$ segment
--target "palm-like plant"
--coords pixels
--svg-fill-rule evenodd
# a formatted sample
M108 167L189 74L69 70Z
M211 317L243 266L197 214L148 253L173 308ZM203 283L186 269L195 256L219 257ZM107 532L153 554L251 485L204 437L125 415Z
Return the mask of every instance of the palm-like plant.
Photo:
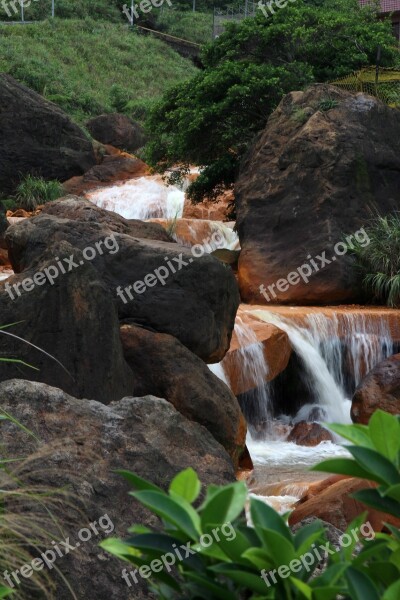
M359 268L362 274L364 286L368 292L373 294L374 298L385 302L388 306L395 307L400 305L400 212L384 216L376 216L368 228L368 235L371 242L366 246L356 245L353 251Z

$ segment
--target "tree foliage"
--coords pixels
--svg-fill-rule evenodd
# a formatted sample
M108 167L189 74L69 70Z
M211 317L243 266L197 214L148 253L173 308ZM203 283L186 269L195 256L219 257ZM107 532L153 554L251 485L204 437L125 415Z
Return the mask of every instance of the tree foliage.
M228 24L226 31L213 43L205 46L202 55L204 69L191 80L170 90L154 108L149 118L147 126L151 139L147 152L147 160L161 171L180 163L184 169L190 163L203 167L202 174L190 191L193 200L200 200L206 193L211 194L232 183L238 163L254 135L264 127L268 117L286 92L303 88L313 82L326 82L370 64L375 64L378 47L381 47L381 65L386 66L394 65L399 56L394 46L390 23L378 21L372 8L360 8L356 0L304 1L298 0L266 18L262 15L236 23Z

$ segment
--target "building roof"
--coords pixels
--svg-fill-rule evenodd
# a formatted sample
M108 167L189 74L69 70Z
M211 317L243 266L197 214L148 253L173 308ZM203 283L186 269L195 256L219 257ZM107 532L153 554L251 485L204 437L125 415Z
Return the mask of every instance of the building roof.
M400 0L381 0L381 13L385 13L400 12ZM360 4L364 6L373 2L373 0L359 0Z

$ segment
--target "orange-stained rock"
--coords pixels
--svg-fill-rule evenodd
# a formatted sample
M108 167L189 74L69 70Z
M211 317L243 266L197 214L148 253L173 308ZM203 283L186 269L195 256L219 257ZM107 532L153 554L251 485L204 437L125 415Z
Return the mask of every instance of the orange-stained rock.
M3 248L0 248L0 266L5 267L11 268L10 260L9 259L8 254L8 250Z
M370 418L377 409L380 409L394 415L400 414L400 354L396 354L379 363L362 381L355 392L352 400L351 415L353 421L357 423L368 424Z
M243 323L248 323L251 327L258 341L262 342L264 350L265 359L269 368L266 378L266 382L274 379L287 367L292 350L287 333L273 325L259 321L246 312L240 307L238 313ZM235 330L232 336L230 348L223 361L224 370L230 383L231 388L235 395L239 395L257 387L256 383L251 372L243 372L243 359L239 352L241 348Z
M289 519L289 524L293 525L308 517L314 517L319 518L330 523L342 531L346 529L352 520L367 510L367 516L365 522L369 521L374 531L378 532L384 530L384 521L399 527L400 520L392 516L368 507L350 496L359 490L377 487L374 483L352 478L347 478L338 480L329 478L325 480L321 483L322 490L306 500L298 504Z
M101 163L94 166L81 176L71 178L63 184L67 194L82 195L90 190L144 176L150 174L150 168L144 162L132 155L118 150L110 146L102 146L105 153L102 158Z
M183 213L183 218L196 219L203 219L221 221L227 221L231 220L232 207L234 199L233 190L227 190L221 194L213 201L205 200L201 203L193 204L188 200L186 200Z
M333 438L329 431L328 431L316 422L312 422L300 421L294 426L287 439L288 442L293 442L298 445L307 446L316 446L324 441L333 441Z
M185 246L191 247L197 244L202 245L208 254L218 248L229 248L235 250L240 249L239 242L237 235L234 231L234 222L224 223L220 221L201 219L195 219L181 218L174 220L162 219L158 218L148 220L159 223L167 230L178 243Z

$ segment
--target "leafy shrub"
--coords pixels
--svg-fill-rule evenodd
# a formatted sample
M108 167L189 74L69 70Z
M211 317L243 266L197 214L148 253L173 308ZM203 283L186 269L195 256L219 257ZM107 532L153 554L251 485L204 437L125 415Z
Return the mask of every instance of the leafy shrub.
M201 486L196 474L191 468L174 477L167 492L129 472L120 472L135 489L130 495L162 519L162 532L157 532L141 525L130 528L131 537L126 540L108 539L100 545L121 559L139 567L139 576L150 577L150 586L158 598L239 600L243 598L255 600L333 600L339 597L357 600L396 600L400 594L400 530L389 526L392 535L378 533L373 540L363 540L361 551L355 551L356 541L353 535L351 543L326 557L327 563L323 573L316 571L318 560L306 568L302 559L320 542L326 544L324 526L317 520L302 527L294 534L287 525L285 518L259 499L251 497L249 501L252 527L247 524L244 511L248 491L242 481L223 486L209 486L201 504L196 508ZM320 464L316 469L359 477L377 482L379 487L357 493L357 498L379 510L400 516L400 419L377 410L368 426L354 425L336 425L331 428L355 444L348 448L354 459L334 459ZM365 513L355 519L346 530L348 535L362 525L366 517ZM279 574L275 585L267 585L263 576L267 571ZM177 549L190 548L194 552L179 559ZM279 576L281 568L289 566L289 574ZM178 556L173 570L171 557ZM231 534L222 535L229 524Z
M362 275L365 289L374 299L385 302L389 306L395 307L400 305L400 213L396 213L383 217L378 215L367 229L370 240L369 245L362 247L358 243L352 251L356 258L357 266Z
M65 192L63 186L59 181L53 180L46 181L44 178L27 175L17 187L17 200L20 208L22 208L28 211L32 211L36 209L38 205L54 200L63 196Z

